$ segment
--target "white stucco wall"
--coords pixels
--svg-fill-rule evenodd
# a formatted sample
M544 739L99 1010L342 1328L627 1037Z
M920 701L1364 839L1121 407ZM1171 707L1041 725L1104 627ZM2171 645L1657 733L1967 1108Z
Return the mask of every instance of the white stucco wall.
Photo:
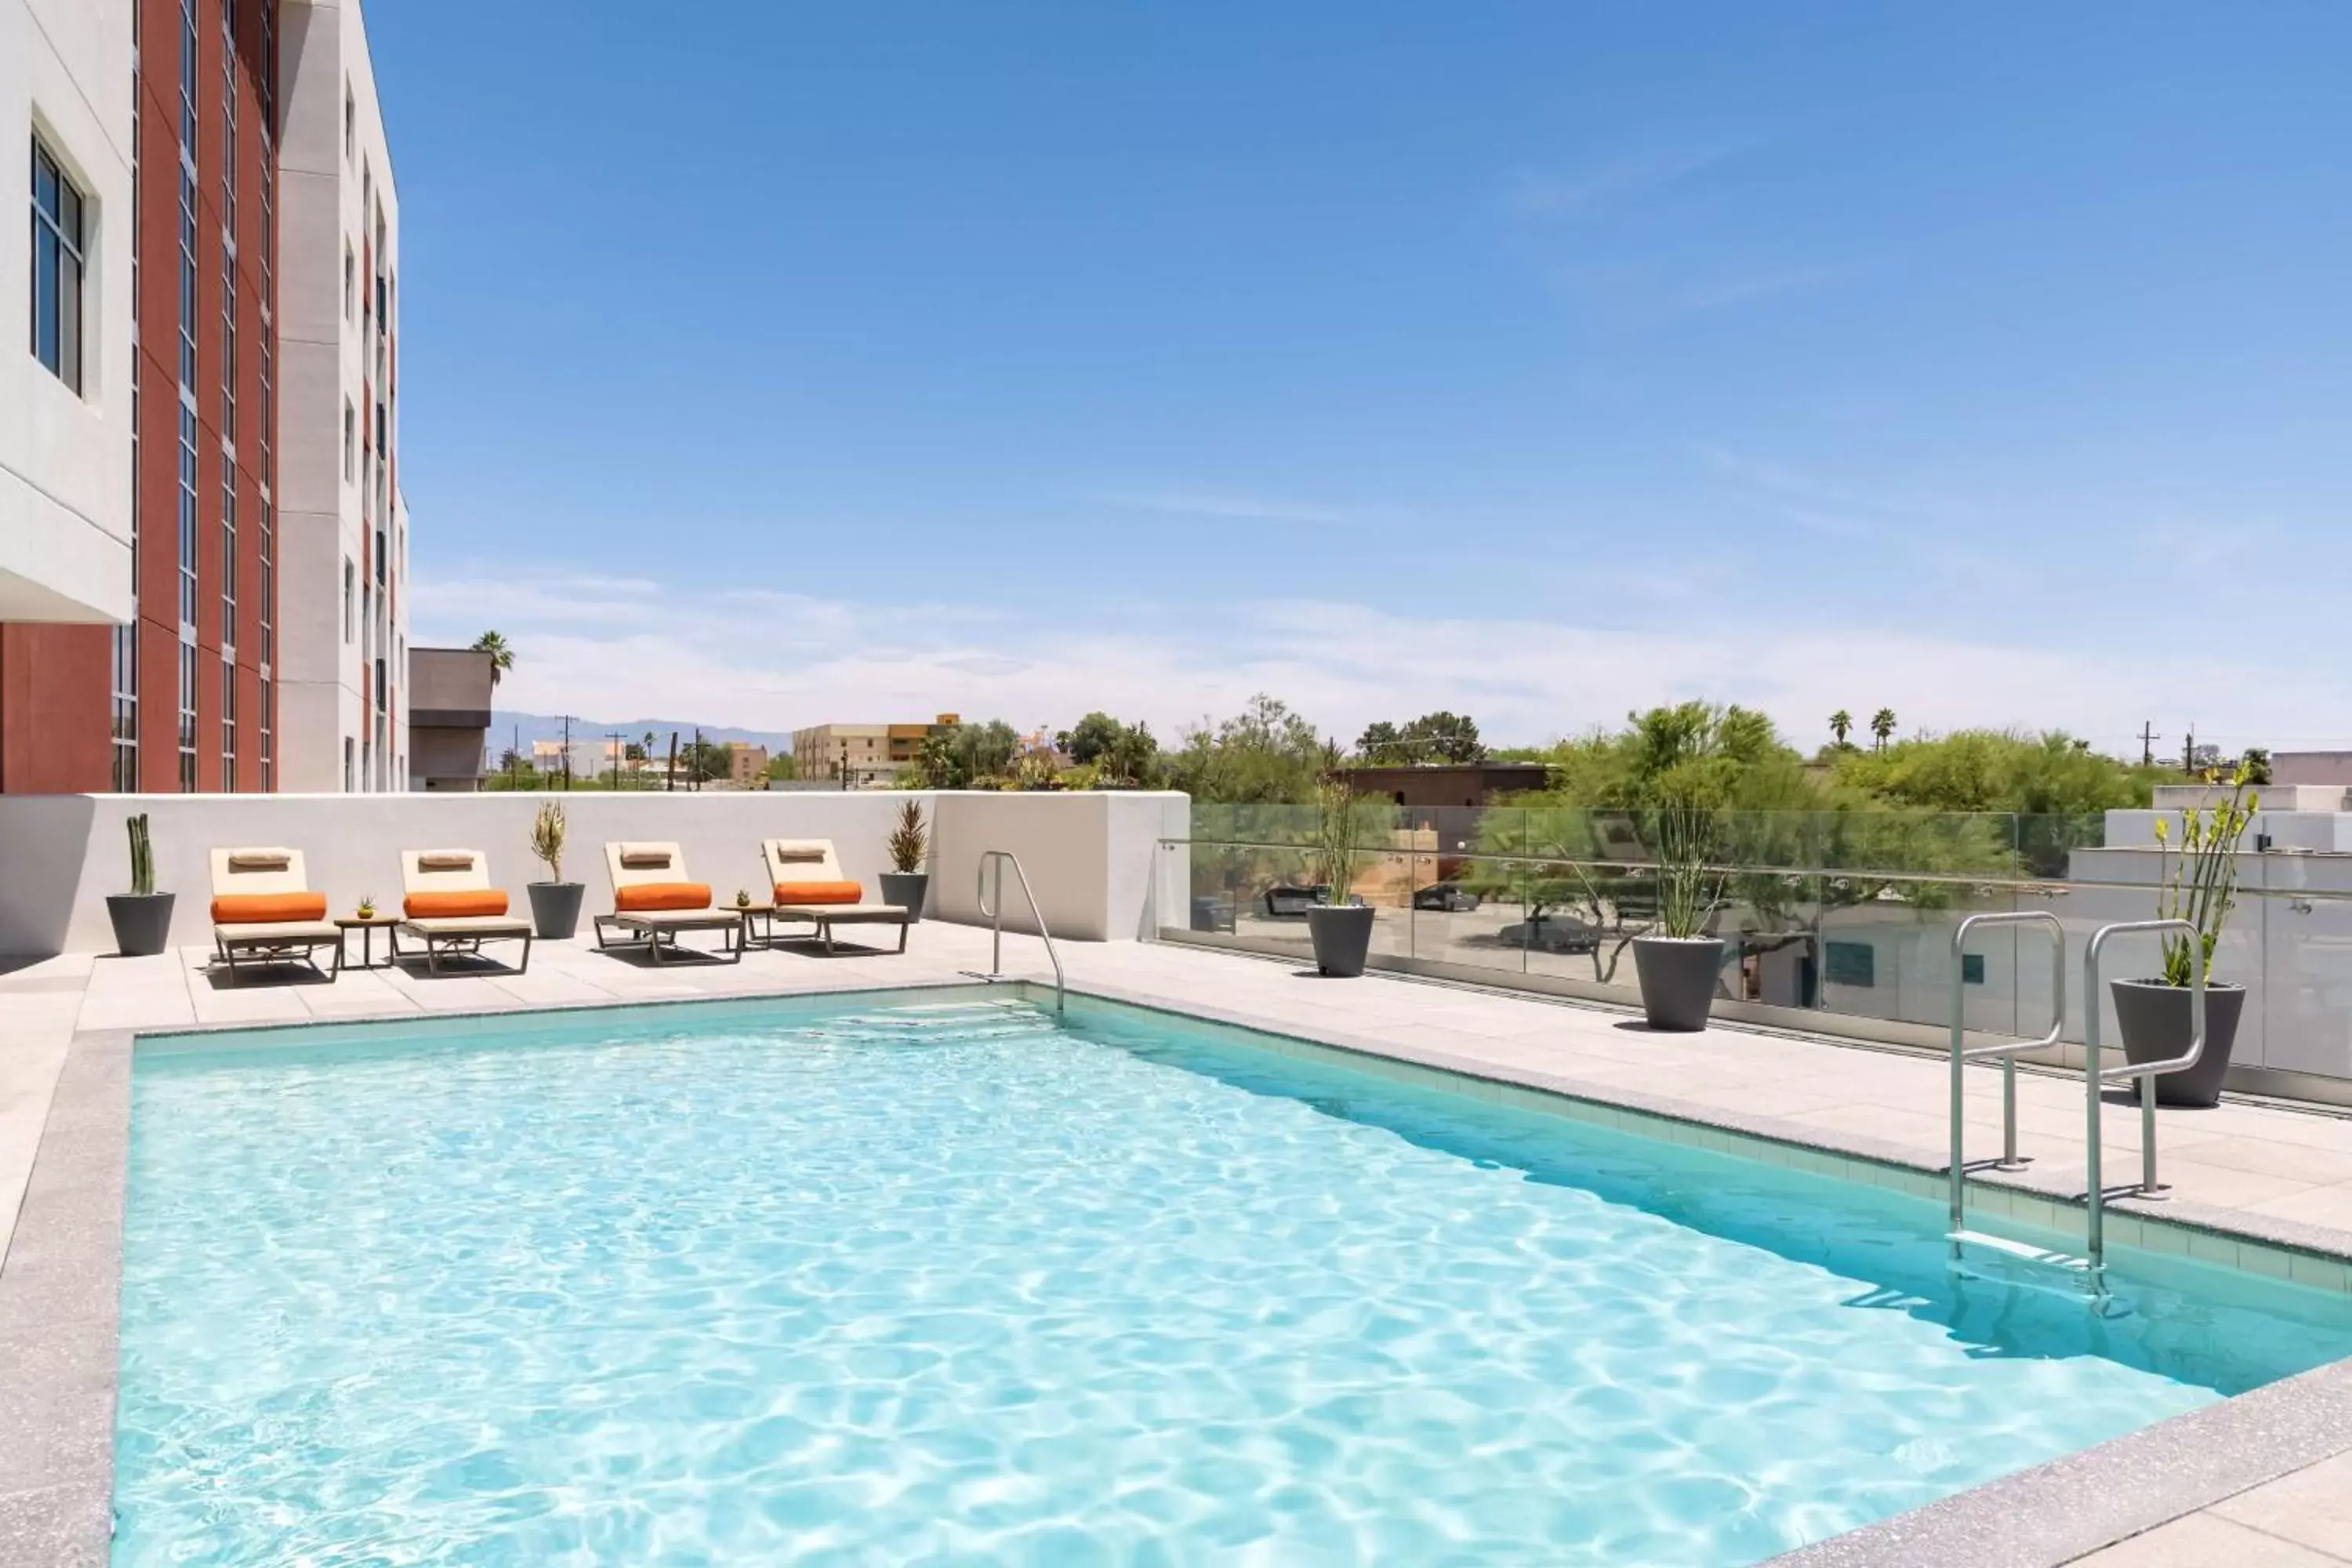
M131 512L132 0L0 0L0 209L10 215L0 253L0 292L7 315L0 363L0 621L127 622L134 611L130 551ZM31 139L37 135L86 198L80 395L37 361L29 352Z
M522 904L524 885L545 875L528 849L530 824L541 800L561 799L570 818L566 877L587 885L586 910L611 908L601 847L608 840L677 840L690 875L723 900L764 888L758 845L762 837L831 837L847 873L877 898L887 838L907 793L715 792L336 795L0 796L0 954L43 955L67 951L110 952L113 942L103 899L128 889L127 816L150 815L159 889L177 893L173 941L195 945L210 941L208 853L214 847L284 846L303 849L312 886L341 913L365 893L394 903L401 892L399 853L403 848L469 847L488 856L493 879ZM979 793L919 795L932 821L931 916L976 921L975 879L982 850L1002 847L1018 853L1057 940L1131 940L1146 928L1155 841L1168 821L1181 825L1189 807L1182 795L1015 795ZM1008 927L1032 930L1024 910Z

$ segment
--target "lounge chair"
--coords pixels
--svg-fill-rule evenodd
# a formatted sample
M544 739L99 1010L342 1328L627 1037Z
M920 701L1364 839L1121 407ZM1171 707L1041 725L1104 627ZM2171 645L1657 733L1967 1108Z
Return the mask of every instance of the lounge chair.
M514 973L527 973L534 929L532 921L509 914L509 894L490 885L485 855L470 848L403 851L404 919L394 930L423 942L430 973L438 973L439 960L445 950L477 957L484 942L520 940L524 946Z
M312 956L322 948L341 951L341 931L327 920L327 897L308 890L302 851L281 847L215 848L211 852L212 904L216 953L228 971L231 985L237 983L240 958L247 968L301 960L323 978L333 979Z
M770 908L753 910L754 917L767 920L767 940L773 942L775 921L811 922L828 953L835 952L834 928L838 924L895 924L898 929L898 952L905 952L911 911L895 904L866 902L861 883L845 877L831 841L824 839L770 839L761 841L762 858L773 893Z
M608 842L604 847L614 899L614 912L594 917L593 926L599 948L623 946L646 948L656 963L665 963L665 951L676 952L677 934L688 931L718 931L728 934L724 951L730 962L741 962L746 919L740 910L715 908L709 885L687 881L682 854L677 843ZM608 938L607 927L635 933L626 937Z

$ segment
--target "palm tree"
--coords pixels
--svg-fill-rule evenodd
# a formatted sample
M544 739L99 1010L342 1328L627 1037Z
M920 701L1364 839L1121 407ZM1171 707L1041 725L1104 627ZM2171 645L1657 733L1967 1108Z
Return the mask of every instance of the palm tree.
M1873 717L1870 726L1877 743L1877 749L1883 751L1896 728L1897 721L1896 716L1891 708L1881 707Z
M1838 749L1843 750L1848 746L1848 739L1853 724L1853 719L1849 711L1842 708L1830 716L1829 722Z
M493 687L497 686L503 673L511 668L514 661L513 650L500 633L492 630L484 632L471 646L471 651L484 652L489 656Z

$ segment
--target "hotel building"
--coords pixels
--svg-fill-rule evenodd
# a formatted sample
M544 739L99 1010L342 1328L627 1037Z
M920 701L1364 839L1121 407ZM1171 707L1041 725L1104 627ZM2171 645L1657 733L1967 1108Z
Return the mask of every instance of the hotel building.
M0 0L1 195L31 217L0 250L0 284L26 336L0 370L0 792L396 790L407 783L400 672L404 643L405 519L397 487L397 207L357 0Z

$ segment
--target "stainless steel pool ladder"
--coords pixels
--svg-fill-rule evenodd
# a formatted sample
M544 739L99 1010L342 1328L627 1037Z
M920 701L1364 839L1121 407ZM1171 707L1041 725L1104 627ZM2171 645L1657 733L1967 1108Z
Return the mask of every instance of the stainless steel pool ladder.
M2104 1268L2104 1205L2107 1196L2102 1175L2102 1089L2108 1083L2137 1080L2141 1127L2142 1173L2138 1186L2117 1192L2144 1200L2160 1200L2170 1191L2158 1177L2155 1078L2195 1067L2207 1043L2208 958L2196 928L2185 919L2165 919L2105 925L2092 937L2084 955L2085 1015L2084 1072L2086 1133L2085 1194L2089 1260L2095 1282ZM2185 935L2195 959L2190 989L2190 1041L2179 1058L2149 1063L2102 1065L2100 1042L2099 961L2105 942L2117 935L2176 931Z
M1966 1229L1965 1219L1967 1163L1965 1159L1964 1070L1968 1061L2000 1058L2002 1073L2003 1151L2000 1159L1990 1163L1994 1169L2014 1172L2029 1162L2019 1153L2016 1110L2016 1055L2058 1045L2064 1023L2064 928L2055 914L2046 910L1977 913L1961 921L1951 937L1952 979L1950 998L1949 1094L1948 1238L1956 1262L1965 1244L1981 1243L2013 1251L2002 1238L1979 1236ZM1970 933L1979 927L2030 924L2046 927L2053 942L2051 1025L2039 1038L2006 1040L1971 1047L1966 1043L1966 946Z
M2110 1083L2138 1081L2143 1171L2137 1186L2117 1191L2143 1200L2162 1199L2169 1189L2158 1180L2154 1081L2160 1075L2193 1068L2200 1058L2207 1040L2207 962L2194 926L2178 918L2103 925L2090 939L2084 958L2086 1257L2076 1260L2008 1238L1969 1231L1965 1225L1963 1070L1968 1061L1999 1056L2003 1068L2003 1154L1991 1168L2015 1171L2026 1163L2016 1149L2015 1057L2022 1052L2058 1045L2064 1021L2064 931L2055 915L2044 910L1970 915L1957 927L1952 941L1950 1089L1949 1235L1952 1260L1958 1265L1965 1247L1979 1246L2015 1257L2053 1263L2084 1274L2092 1299L2104 1299L2104 1205L2109 1195L2103 1181L2102 1090ZM2174 931L2188 936L2196 957L2190 991L2191 1038L2182 1056L2157 1062L2107 1066L2102 1061L2100 964L2105 945L2115 936ZM1965 948L1969 933L1979 925L2045 924L2053 935L2052 1026L2040 1039L2005 1041L1969 1047L1965 1042Z
M1021 891L1029 907L1055 973L1056 1016L1066 1012L1066 989L1063 969L1053 940L1020 862L1011 851L992 849L982 853L976 894L982 914L992 921L992 937L991 981L1003 980L1002 952L1004 867L1011 864ZM993 900L991 896L990 871L993 867Z

